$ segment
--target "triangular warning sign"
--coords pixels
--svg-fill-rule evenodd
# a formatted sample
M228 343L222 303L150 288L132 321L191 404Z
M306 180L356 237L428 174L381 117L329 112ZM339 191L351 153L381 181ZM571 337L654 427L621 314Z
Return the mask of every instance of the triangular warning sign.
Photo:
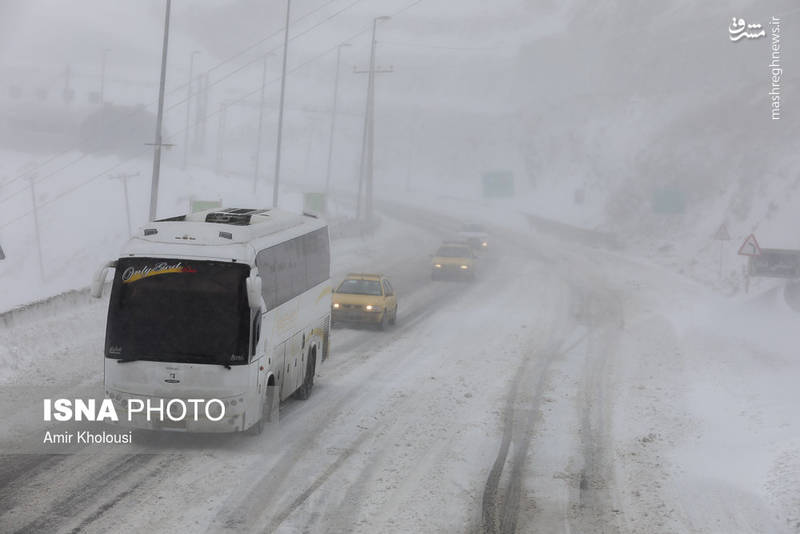
M746 239L740 248L738 252L739 255L752 256L756 256L761 254L761 250L759 245L754 235L755 234L750 234Z
M731 239L731 238L726 225L722 224L714 235L714 240L727 241Z

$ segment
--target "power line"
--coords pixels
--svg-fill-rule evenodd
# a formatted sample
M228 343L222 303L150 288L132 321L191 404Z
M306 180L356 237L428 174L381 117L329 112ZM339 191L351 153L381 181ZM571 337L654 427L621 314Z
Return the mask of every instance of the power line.
M506 44L500 44L482 47L469 47L446 45L438 45L422 43L406 42L380 41L380 45L383 45L429 49L438 49L454 51L486 51L515 48L514 46Z
M204 74L208 75L230 62L242 56L264 42L281 33L284 30L281 28L256 42L246 47L235 54L220 62L208 69ZM330 0L320 6L304 14L291 22L298 23L339 0ZM72 150L69 150L53 155L37 166L34 170L37 171L59 158L72 152ZM116 126L140 111L134 110L118 119L109 126ZM239 72L254 62L251 60L242 67L236 69L220 79L222 81ZM6 186L10 185L17 181L24 179L27 173L27 171L19 174L4 184ZM185 88L190 82L180 84L167 92L167 95L171 95ZM27 189L23 188L0 201L2 203ZM358 0L333 15L335 16L363 0ZM55 173L50 173L39 179L38 182L42 182ZM144 106L146 109L157 103L157 99ZM60 168L55 172L59 172L70 165L71 163ZM309 32L306 31L294 36L299 37ZM176 107L174 105L167 108L167 112ZM192 95L187 98L178 104L186 102ZM73 161L76 163L82 159L82 157ZM323 22L325 22L334 17L328 17ZM321 24L317 24L310 29L314 29ZM217 84L219 82L215 82L212 86ZM273 51L281 47L276 47Z
M76 191L86 185L130 162L142 156L151 149L145 148L133 156L119 162L66 190L38 205L38 209L48 206ZM294 73L337 49L340 45L353 40L369 31L372 27L368 26L353 34L329 48L287 71L287 75ZM261 90L261 86L228 102L231 104L239 102L256 94ZM0 225L0 229L5 228L31 214L33 211L28 211ZM424 0L415 0L392 14L393 18L422 2ZM183 130L179 130L166 137L166 140L170 140L174 137L183 133ZM213 111L201 119L205 121L221 112ZM277 83L281 78L273 78L268 84ZM352 5L363 0L357 0ZM194 126L198 121L189 126Z

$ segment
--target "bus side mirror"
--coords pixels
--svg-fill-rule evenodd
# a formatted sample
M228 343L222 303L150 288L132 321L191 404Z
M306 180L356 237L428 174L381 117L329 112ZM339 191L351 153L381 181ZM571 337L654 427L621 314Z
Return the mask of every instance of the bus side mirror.
M110 261L105 263L96 271L90 287L90 295L95 298L101 298L107 272L108 268L115 268L118 262L114 261Z
M251 274L246 280L246 286L248 302L251 309L257 309L261 307L262 293L262 279L253 272Z

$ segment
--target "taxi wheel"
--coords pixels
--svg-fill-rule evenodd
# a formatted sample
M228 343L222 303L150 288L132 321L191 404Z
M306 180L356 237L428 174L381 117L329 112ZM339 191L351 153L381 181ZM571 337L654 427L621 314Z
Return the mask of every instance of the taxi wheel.
M388 312L384 311L383 315L380 322L378 324L378 329L382 331L385 331L387 327L388 319L387 320Z
M397 307L396 305L389 321L390 326L391 325L395 325L396 324L397 314Z

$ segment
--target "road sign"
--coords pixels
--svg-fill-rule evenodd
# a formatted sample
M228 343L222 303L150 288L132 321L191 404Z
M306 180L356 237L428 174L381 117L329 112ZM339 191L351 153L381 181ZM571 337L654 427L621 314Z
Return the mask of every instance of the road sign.
M748 274L753 277L765 277L789 279L796 279L800 278L800 250L770 249L760 249L759 255L751 256L748 263Z
M754 235L755 234L750 234L746 239L740 248L738 252L739 255L750 256L757 256L762 253L759 245Z
M723 241L727 241L731 240L731 238L726 225L722 224L714 235L715 240Z

